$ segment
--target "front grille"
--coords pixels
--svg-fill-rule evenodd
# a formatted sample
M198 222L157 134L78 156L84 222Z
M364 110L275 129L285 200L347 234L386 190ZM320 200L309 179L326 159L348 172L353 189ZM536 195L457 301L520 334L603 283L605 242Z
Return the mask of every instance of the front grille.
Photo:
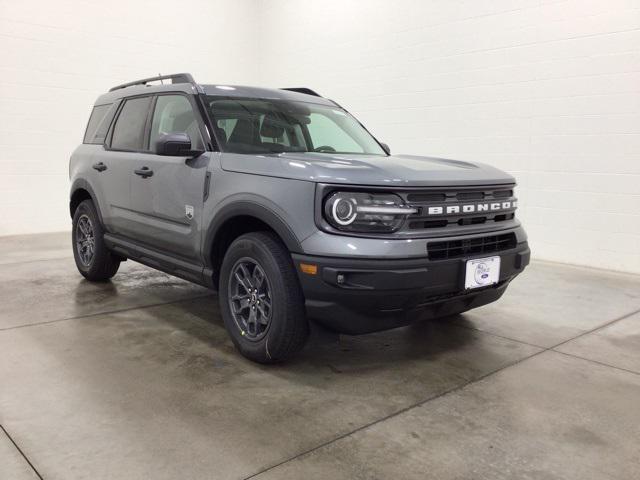
M514 220L517 201L514 195L513 185L499 185L497 186L463 187L444 189L436 189L430 188L399 193L407 204L417 209L417 213L410 216L402 229L405 233L417 234L423 231L443 230L447 232L454 229L462 231L482 224L488 229L499 228L499 223Z
M461 257L494 253L510 249L515 247L517 243L516 237L514 233L507 233L509 234L494 235L467 239L429 242L427 246L427 252L429 260L442 260Z

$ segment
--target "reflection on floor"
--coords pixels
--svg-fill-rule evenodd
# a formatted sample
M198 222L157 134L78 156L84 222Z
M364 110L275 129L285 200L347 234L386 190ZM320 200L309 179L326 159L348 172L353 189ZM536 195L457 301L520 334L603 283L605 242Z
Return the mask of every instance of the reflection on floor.
M261 367L238 356L222 327L215 293L128 261L111 283L89 284L75 271L67 233L0 238L0 464L10 478L105 478L301 478L308 479L407 478L573 478L577 479L634 478L640 453L640 277L535 261L499 302L458 317L360 337L315 338L297 359L285 365Z

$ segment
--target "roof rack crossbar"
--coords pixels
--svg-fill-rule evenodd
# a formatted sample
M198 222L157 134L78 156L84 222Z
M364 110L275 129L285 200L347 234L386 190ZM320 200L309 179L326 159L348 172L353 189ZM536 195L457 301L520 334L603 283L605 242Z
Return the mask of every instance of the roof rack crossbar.
M296 87L294 88L281 88L281 90L293 91L294 92L301 93L309 95L317 96L322 98L322 96L313 90L309 88L305 87Z
M198 87L198 86L190 73L179 73L177 74L165 75L161 75L154 77L147 78L131 82L126 83L112 87L109 91L112 91L138 85L145 85L150 82L154 81L171 80L171 84L184 83L188 83Z

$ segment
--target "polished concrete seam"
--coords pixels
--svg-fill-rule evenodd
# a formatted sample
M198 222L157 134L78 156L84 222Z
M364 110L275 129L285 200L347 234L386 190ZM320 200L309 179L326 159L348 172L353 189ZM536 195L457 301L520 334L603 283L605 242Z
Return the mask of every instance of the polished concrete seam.
M640 313L640 309L636 310L618 317L603 324L592 329L585 331L581 333L576 336L561 342L553 346L548 348L547 350L553 350L559 347L582 337L595 332L632 316L636 314Z
M463 389L471 385L479 382L506 369L514 366L548 351L549 350L538 347L540 350L530 355L492 371L486 373L476 378L427 398L416 403L403 408L397 411L356 428L352 430L295 455L278 463L265 468L242 479L248 480L302 457L310 454L318 450L352 435L405 413L411 410L422 406L437 399Z
M617 366L596 360L585 357L571 353L561 351L553 349L548 350L556 353L561 354L566 356L596 364L602 366L611 368L629 373L640 376L640 372Z
M575 354L562 351L555 349L575 340L583 336L594 333L615 323L621 321L634 315L640 312L640 308L638 310L625 314L592 329L581 333L576 336L550 347L546 347L539 345L512 338L474 327L473 326L465 325L454 322L453 324L460 327L465 328L485 334L533 347L539 348L579 359L603 366L612 368L640 376L640 372L624 368Z
M415 403L388 415L375 420L320 444L307 450L271 466L265 468L244 478L243 480L248 480L302 457L310 454L318 450L352 435L407 412L412 409L417 408L437 399L468 387L502 371L517 365L544 353L551 351L555 353L565 353L556 351L554 349L569 342L606 327L640 312L640 309L616 318L590 330L583 332L576 336L548 348L538 346L530 344L498 335L495 335L504 339L531 346L540 349L539 351L492 371L478 377L467 382ZM477 329L473 329L484 334L494 335L488 332ZM613 369L618 367L609 366Z
M37 259L20 261L0 262L0 266L11 265L27 264L31 263L44 262L57 260L70 259L74 259L73 255L69 255L61 257L56 257L41 259Z
M553 266L557 266L568 267L576 269L583 269L592 271L597 272L609 273L617 275L628 276L635 277L636 279L640 278L640 274L630 271L616 270L596 267L578 264L568 263L557 261L541 259L532 259L531 263L546 264Z
M639 309L626 314L625 314L589 330L582 332L576 336L563 341L557 344L547 347L502 335L486 330L472 326L459 323L454 321L452 324L457 326L499 338L530 346L547 350L554 350L556 348L581 337L595 332L603 328L605 328L617 322L621 321L638 313L640 313L640 309ZM583 358L581 357L575 356L578 358Z
M115 314L138 309L144 309L167 305L204 298L215 295L215 291L208 294L194 297L146 305L135 306L114 310L98 312L88 314L41 322L21 325L10 327L0 328L0 332L37 326L47 325L66 321L89 318L101 315Z
M42 476L22 450L17 444L1 423L0 428L11 442L33 471L40 480L44 480Z
M464 328L484 334L498 338L518 343L529 346L546 350L554 347L547 347L517 339L512 338L492 332L475 327L468 325L464 325L453 321L452 325L459 327Z

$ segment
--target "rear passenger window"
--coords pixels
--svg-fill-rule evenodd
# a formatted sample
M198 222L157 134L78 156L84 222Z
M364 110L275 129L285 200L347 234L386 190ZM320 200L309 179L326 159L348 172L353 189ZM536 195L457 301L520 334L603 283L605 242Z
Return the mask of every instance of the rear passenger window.
M150 102L152 97L139 97L126 100L118 117L114 126L111 144L111 148L119 150L142 150L145 124Z
M112 119L115 112L115 107L113 104L97 105L93 109L84 135L83 143L94 144L101 144L104 142L105 136Z

